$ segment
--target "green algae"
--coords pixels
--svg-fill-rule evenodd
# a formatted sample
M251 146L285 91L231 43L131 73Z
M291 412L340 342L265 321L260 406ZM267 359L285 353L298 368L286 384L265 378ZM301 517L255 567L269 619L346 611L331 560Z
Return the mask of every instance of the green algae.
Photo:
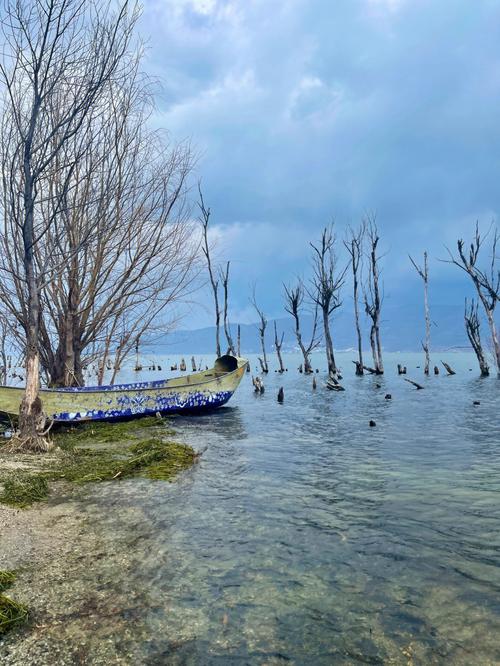
M28 613L27 608L23 605L2 594L3 591L12 585L16 577L14 572L10 571L0 571L0 636L4 635L10 629L26 620Z
M47 498L49 493L48 482L43 473L34 474L23 472L18 472L5 478L0 477L3 489L0 493L0 503L6 504L18 508L25 508L34 502L43 500Z
M57 425L52 435L58 447L64 450L70 450L83 444L94 443L112 443L129 442L137 440L146 435L151 428L161 431L162 435L171 434L172 431L166 429L164 420L154 417L143 417L132 422L128 421L84 423L73 425Z
M16 575L14 571L4 571L0 570L0 592L4 591L13 584L16 578Z
M41 462L45 467L36 471L9 470L2 472L0 460L0 502L18 508L26 508L34 502L45 499L49 493L49 482L64 481L78 484L108 481L137 476L154 480L172 481L178 473L192 465L197 460L197 454L191 447L166 439L172 432L167 430L163 421L153 417L132 422L85 424L58 429L52 434L56 447L52 455Z

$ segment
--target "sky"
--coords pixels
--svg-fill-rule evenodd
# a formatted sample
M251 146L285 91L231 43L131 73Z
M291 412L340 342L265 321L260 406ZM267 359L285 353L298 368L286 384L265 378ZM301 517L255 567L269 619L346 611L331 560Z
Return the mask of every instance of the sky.
M218 261L232 261L231 320L247 322L256 320L248 299L254 282L258 299L270 317L283 316L282 283L309 274L310 241L316 241L324 225L334 222L339 240L339 262L346 261L340 243L348 225L356 225L366 213L376 214L381 240L385 299L393 305L421 301L421 283L408 259L409 252L418 260L426 249L430 257L431 302L437 308L443 304L461 304L469 288L459 270L441 261L459 237L471 238L476 219L485 230L497 220L500 204L500 0L145 0L139 30L147 45L144 67L160 83L153 123L169 130L174 140L190 139L199 157L196 173L212 211L213 235ZM202 297L189 315L188 327L195 327L212 321Z

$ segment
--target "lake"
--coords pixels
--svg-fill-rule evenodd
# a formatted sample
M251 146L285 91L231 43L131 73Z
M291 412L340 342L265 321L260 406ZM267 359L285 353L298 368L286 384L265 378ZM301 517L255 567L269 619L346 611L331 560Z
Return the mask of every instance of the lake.
M456 352L435 357L449 362L458 374L424 378L422 354L385 354L386 375L355 377L351 353L339 353L338 362L343 369L345 393L324 390L324 355L314 354L313 366L319 368L317 391L312 390L312 377L298 374L299 356L284 355L289 372L276 375L273 357L263 396L254 394L249 373L227 407L211 414L172 419L178 438L204 451L201 462L173 484L137 480L101 485L96 493L88 492L83 504L89 517L101 522L103 535L128 553L134 565L114 581L140 598L141 619L124 642L123 650L138 649L144 663L195 664L491 664L500 662L500 382L496 377L480 379L473 356ZM408 377L424 383L426 389L418 391L397 376L396 365L400 362L408 366ZM284 404L277 404L278 387L284 386ZM256 357L250 359L255 374Z

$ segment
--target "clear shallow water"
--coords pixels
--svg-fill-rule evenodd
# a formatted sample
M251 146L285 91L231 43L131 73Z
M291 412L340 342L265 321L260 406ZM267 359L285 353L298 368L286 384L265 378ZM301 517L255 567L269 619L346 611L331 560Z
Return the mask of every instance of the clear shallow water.
M423 378L420 355L386 355L386 376L355 378L350 354L338 354L344 370L345 393L326 392L320 373L316 392L312 390L312 378L297 374L298 356L287 356L288 374L268 374L265 395L254 395L249 373L226 408L209 415L173 419L179 437L198 449L207 448L199 464L174 484L129 481L102 486L85 504L89 516L101 521L103 534L128 553L134 565L127 571L127 587L141 598L141 652L144 663L195 664L295 664L414 663L500 664L500 380L478 378L475 363L468 355L447 354L458 375ZM396 363L406 363L410 377L423 382L427 389L418 392L396 375ZM285 387L285 403L279 406L276 399L279 386ZM324 369L323 357L318 355L316 365Z

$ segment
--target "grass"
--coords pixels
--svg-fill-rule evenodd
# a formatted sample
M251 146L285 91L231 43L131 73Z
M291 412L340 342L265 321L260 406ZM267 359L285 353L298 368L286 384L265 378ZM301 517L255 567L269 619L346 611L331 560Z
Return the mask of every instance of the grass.
M26 620L28 612L25 606L14 601L1 593L14 583L15 579L15 573L11 571L0 571L0 636L4 635L10 629Z
M45 499L49 493L49 483L62 480L77 484L108 481L139 476L155 480L172 481L179 472L189 467L195 462L197 455L192 447L165 439L171 432L166 429L164 423L153 417L130 422L88 424L58 428L53 435L57 448L49 457L40 459L45 468L33 471L9 470L2 472L0 459L0 502L19 508L26 508L34 502Z

